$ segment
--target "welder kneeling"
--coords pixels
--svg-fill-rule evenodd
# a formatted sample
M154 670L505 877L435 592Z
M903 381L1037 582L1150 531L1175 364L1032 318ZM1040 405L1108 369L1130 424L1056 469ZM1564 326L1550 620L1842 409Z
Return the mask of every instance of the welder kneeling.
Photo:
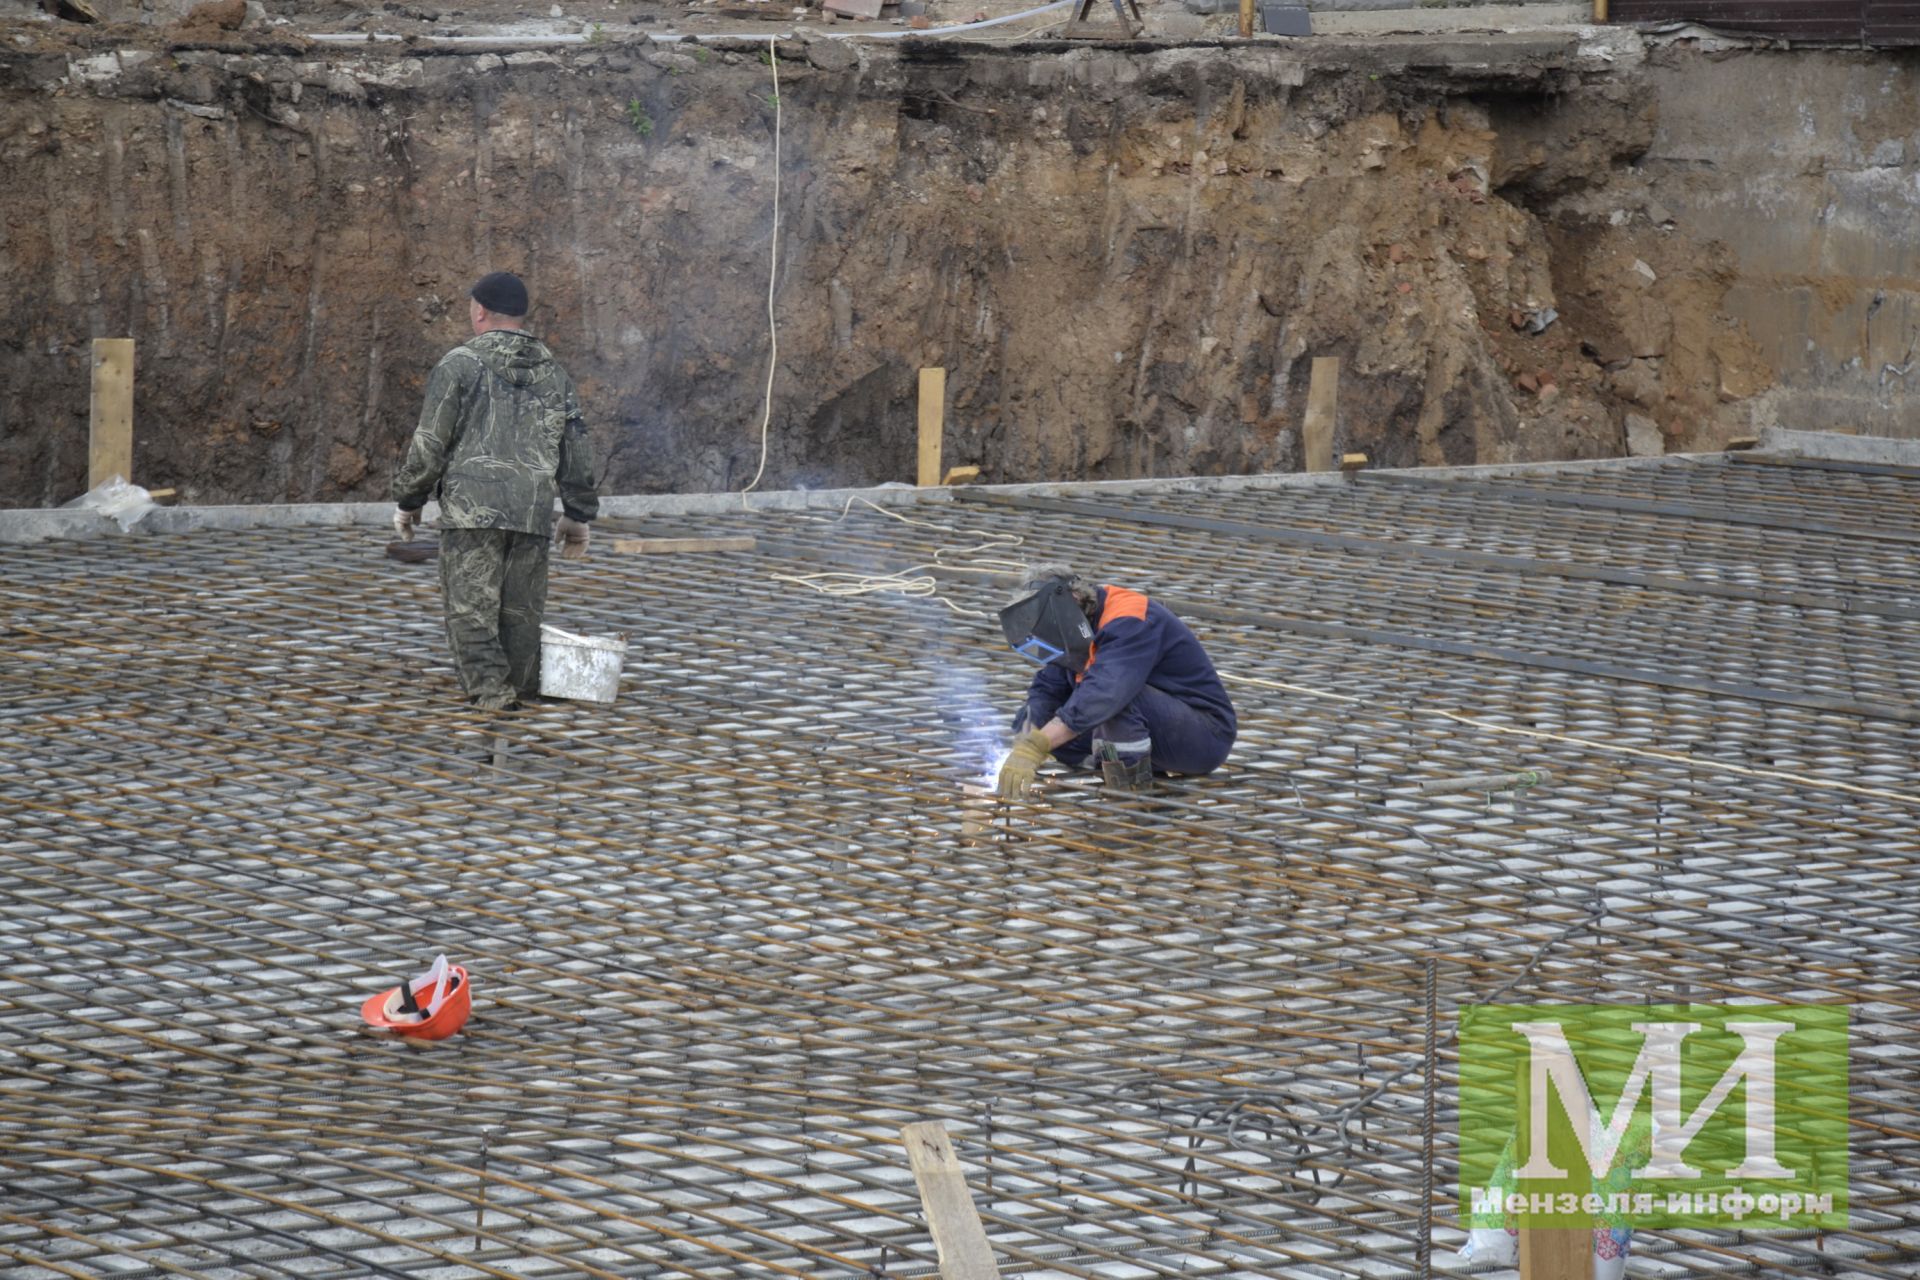
M999 614L1003 630L1013 650L1040 665L1013 725L1018 741L1000 771L997 791L1006 800L1024 795L1049 754L1073 767L1098 768L1109 785L1134 790L1147 788L1154 773L1193 775L1210 773L1226 759L1237 733L1236 714L1217 671L1191 630L1169 609L1141 593L1113 585L1090 586L1063 566L1031 568L1016 599Z

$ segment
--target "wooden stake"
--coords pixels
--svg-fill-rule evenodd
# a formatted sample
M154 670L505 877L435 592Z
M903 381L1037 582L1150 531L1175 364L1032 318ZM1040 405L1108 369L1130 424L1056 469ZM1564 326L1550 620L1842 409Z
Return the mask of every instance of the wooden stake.
M1333 444L1337 414L1338 381L1341 361L1336 357L1315 357L1312 364L1307 405L1302 428L1305 469L1310 472L1324 472L1334 470Z
M932 1121L903 1126L901 1133L935 1247L942 1280L998 1280L999 1274L993 1253L965 1181L964 1171L957 1159L942 1122Z
M938 486L942 477L941 460L946 372L944 368L922 368L919 375L918 430L918 485L922 487Z
M1592 12L1595 25L1606 25L1609 20L1609 0L1593 0Z
M1591 1228L1532 1227L1523 1225L1519 1231L1519 1280L1592 1280L1593 1237ZM1572 1176L1568 1185L1581 1197L1591 1188L1591 1175L1584 1163L1584 1153L1576 1150L1563 1157L1571 1162L1564 1166ZM1557 1094L1566 1110L1573 1130L1591 1135L1591 1116L1582 1100ZM1528 1096L1529 1062L1520 1063L1515 1098L1523 1106ZM1533 1142L1546 1145L1547 1135L1533 1135Z
M1253 33L1255 10L1254 0L1239 0L1239 37L1245 39L1250 39Z
M88 486L90 490L117 476L128 482L133 482L133 409L134 339L94 339L92 345Z
M1592 1273L1592 1230L1553 1228L1522 1228L1519 1233L1519 1273L1522 1280L1590 1280Z

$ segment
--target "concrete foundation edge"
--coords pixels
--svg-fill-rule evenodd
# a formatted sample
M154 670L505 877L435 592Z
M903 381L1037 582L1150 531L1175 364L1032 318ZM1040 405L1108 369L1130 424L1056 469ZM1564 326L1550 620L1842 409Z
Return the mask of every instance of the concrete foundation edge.
M1920 440L1795 430L1775 427L1762 429L1759 448L1765 452L1823 460L1889 465L1920 466Z
M64 509L0 509L0 545L130 535L164 535L196 532L384 525L394 509L390 503L317 503L154 508L127 530L95 511ZM712 493L614 496L601 499L602 517L728 516L744 512L840 510L857 501L892 507L950 500L950 489L888 485L874 488L753 492ZM1086 496L1189 492L1234 492L1344 484L1349 478L1337 473L1289 473L1090 482L1051 482L973 487L997 493L1043 496ZM1487 479L1659 467L1667 458L1621 458L1573 462L1521 463L1400 471L1429 478ZM1796 439L1829 439L1818 433L1787 432ZM427 508L429 524L437 511L431 502Z

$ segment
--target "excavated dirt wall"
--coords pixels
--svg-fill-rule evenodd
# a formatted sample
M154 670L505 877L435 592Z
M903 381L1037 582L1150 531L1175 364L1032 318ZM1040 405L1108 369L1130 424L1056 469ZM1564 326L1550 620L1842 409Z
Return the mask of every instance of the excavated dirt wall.
M1696 237L1653 200L1633 164L1656 138L1658 106L1639 67L1569 36L1451 48L1420 45L1034 49L793 42L781 46L778 350L765 485L865 484L912 478L916 369L949 369L947 462L981 464L987 479L1101 478L1295 468L1311 357L1343 358L1339 443L1394 465L1580 457L1710 444L1745 430L1773 371L1725 303L1737 266L1723 239ZM404 445L431 362L465 335L465 286L489 268L521 271L537 296L532 321L579 380L610 492L738 488L756 473L767 367L776 100L764 47L629 43L530 50L311 46L243 37L168 46L105 35L82 49L18 45L0 54L0 281L11 321L0 329L0 502L26 506L70 499L84 487L88 339L130 334L139 339L136 478L203 502L378 498Z

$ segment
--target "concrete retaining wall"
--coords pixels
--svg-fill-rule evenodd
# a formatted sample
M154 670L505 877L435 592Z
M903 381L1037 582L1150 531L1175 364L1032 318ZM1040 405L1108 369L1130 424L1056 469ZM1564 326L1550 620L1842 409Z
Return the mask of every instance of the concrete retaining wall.
M1725 241L1739 263L1724 306L1745 324L1776 370L1779 383L1756 418L1760 424L1810 424L1905 437L1920 436L1920 416L1908 382L1920 382L1920 99L1920 60L1886 53L1799 50L1789 53L1756 51L1715 60L1674 53L1652 57L1645 70L1660 107L1656 139L1640 166L1684 233Z

